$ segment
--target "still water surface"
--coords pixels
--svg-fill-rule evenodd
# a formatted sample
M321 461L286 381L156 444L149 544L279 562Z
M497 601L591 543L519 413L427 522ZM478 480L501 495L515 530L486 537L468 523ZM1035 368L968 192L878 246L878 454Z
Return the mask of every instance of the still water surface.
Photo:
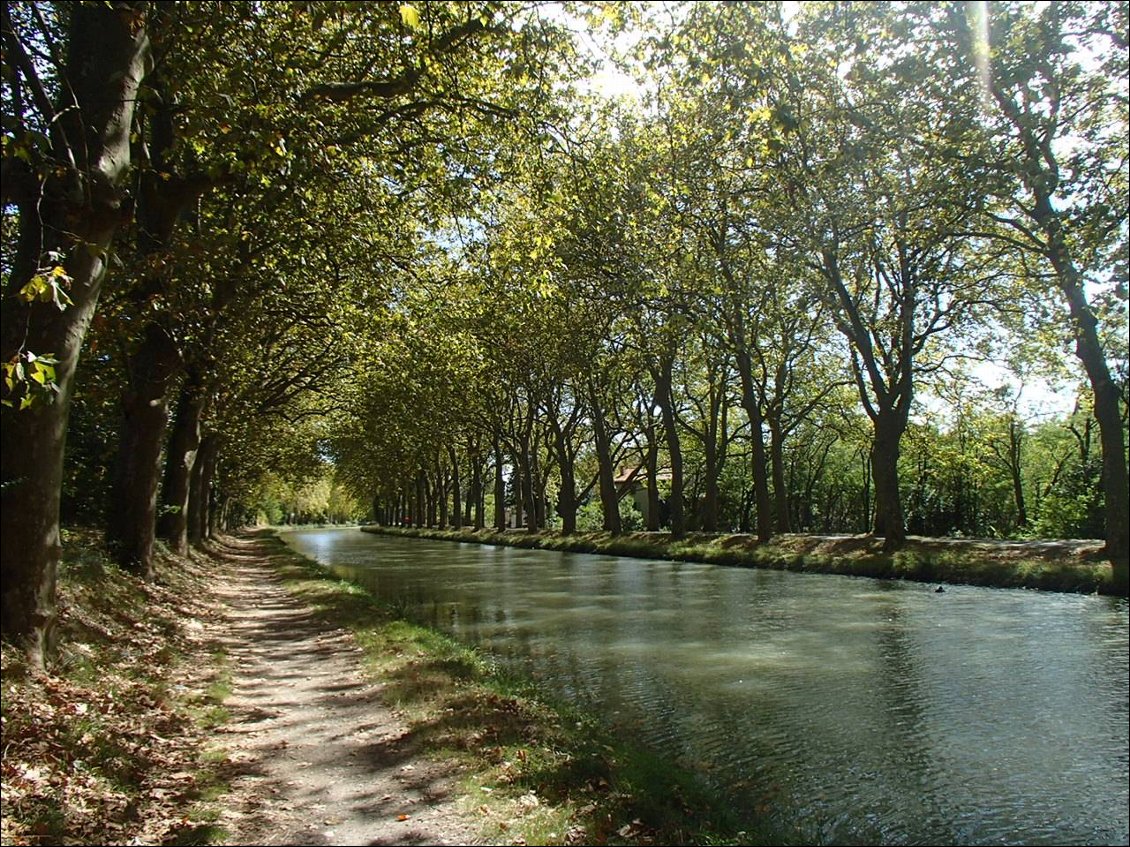
M765 836L781 844L1127 844L1128 826L1128 607L1126 601L1101 597L955 586L938 595L931 585L391 538L349 530L307 530L282 535L292 546L399 605L413 620L440 628L534 678L547 690L593 710L611 725L701 773L736 805L765 818Z

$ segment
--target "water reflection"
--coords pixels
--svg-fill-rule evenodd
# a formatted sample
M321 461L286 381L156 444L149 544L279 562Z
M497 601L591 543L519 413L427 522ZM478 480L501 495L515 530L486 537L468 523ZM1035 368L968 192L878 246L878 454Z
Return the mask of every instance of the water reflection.
M764 814L773 840L785 843L937 843L1062 844L1127 843L1128 834L1128 604L1107 598L956 587L938 595L927 585L394 539L337 529L291 533L289 542L399 605L412 617L481 647L537 679L549 690L602 713L609 722L705 775L739 807Z

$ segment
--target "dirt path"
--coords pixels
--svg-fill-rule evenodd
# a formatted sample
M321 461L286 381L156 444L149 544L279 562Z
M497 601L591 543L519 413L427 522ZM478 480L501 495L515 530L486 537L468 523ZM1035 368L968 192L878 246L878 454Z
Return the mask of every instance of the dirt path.
M232 834L229 844L387 845L400 844L475 844L477 833L469 821L461 817L445 780L447 768L413 757L406 726L380 699L380 687L365 680L360 669L361 652L347 631L329 627L286 591L266 560L270 549L252 539L229 538L216 554L230 563L214 592L224 605L226 621L217 639L225 646L233 677L233 694L225 703L234 714L219 740L232 755L236 776L221 824Z

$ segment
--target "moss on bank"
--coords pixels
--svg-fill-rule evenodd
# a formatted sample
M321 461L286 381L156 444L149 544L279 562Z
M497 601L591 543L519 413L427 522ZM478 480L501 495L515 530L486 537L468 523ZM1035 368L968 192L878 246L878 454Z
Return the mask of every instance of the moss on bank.
M1102 558L1102 541L1051 541L1029 542L911 537L902 551L883 553L882 539L871 536L826 536L785 534L762 544L750 535L693 533L674 541L668 534L639 532L617 535L601 532L566 535L550 531L535 533L383 527L367 526L361 531L440 540L653 559L697 562L733 566L995 587L1024 588L1076 593L1113 593L1112 566Z

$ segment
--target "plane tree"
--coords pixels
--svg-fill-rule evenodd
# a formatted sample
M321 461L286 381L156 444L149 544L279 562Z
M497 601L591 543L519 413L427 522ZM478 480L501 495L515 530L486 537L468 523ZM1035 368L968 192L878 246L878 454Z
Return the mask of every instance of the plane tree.
M984 141L976 131L976 96L954 84L952 71L963 59L934 38L939 14L927 6L892 7L852 4L807 9L798 17L796 35L783 33L774 84L767 88L760 112L766 152L775 158L778 196L785 205L774 237L809 267L835 326L849 344L849 368L873 431L870 460L875 486L874 532L884 537L885 549L898 549L906 535L898 472L900 442L910 415L918 379L940 367L960 348L956 334L976 321L979 310L992 300L992 285L1000 273L991 251L984 252L967 231L984 203L983 173L976 165ZM949 334L949 350L938 344L942 333Z
M147 4L5 4L1 7L0 36L3 40L3 205L16 208L16 250L5 270L3 311L0 315L0 358L3 362L0 509L3 635L24 648L33 664L42 665L50 648L55 619L55 575L60 557L59 510L67 420L75 370L83 338L96 309L115 233L129 213L130 134L150 52Z
M956 5L949 7L947 32L955 49L968 60L964 82L982 95L981 126L995 154L986 158L997 203L988 213L1001 230L997 235L1021 252L1038 258L1048 271L1034 277L1055 285L1067 306L1075 351L1090 384L1100 434L1107 548L1121 592L1125 593L1130 572L1130 481L1128 477L1124 385L1112 373L1110 340L1104 337L1104 324L1125 314L1128 204L1127 11L1121 4L1067 2L1040 7L1007 2L968 10ZM1097 292L1106 290L1111 304L1106 311Z

